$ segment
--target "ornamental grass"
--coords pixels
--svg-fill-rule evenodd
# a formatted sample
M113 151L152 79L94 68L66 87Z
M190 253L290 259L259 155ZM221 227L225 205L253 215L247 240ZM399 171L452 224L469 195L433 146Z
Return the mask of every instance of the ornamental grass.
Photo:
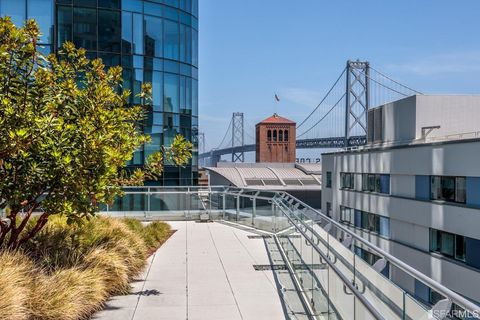
M129 293L130 288L129 282L138 277L145 267L148 253L157 249L171 234L170 226L162 222L154 222L147 224L131 219L120 219L105 217L96 217L75 225L68 225L65 218L53 217L42 231L33 239L26 243L22 249L14 252L0 249L0 319L11 320L35 319L42 320L58 319L73 320L88 319L93 313L101 309L110 296Z

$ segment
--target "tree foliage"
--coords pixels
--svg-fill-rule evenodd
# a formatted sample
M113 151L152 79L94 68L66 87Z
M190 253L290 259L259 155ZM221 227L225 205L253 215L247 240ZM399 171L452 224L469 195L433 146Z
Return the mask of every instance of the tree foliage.
M124 166L133 157L133 152L145 143L150 142L150 137L139 132L150 100L151 85L143 83L141 97L142 105L128 106L129 91L122 88L122 67L111 67L107 71L101 60L88 60L85 56L85 49L76 49L72 43L66 43L57 55L44 56L36 49L40 31L33 20L27 21L24 27L18 28L7 18L0 18L0 208L7 210L7 219L0 220L0 244L15 248L36 234L46 223L50 215L57 214L67 215L69 222L75 222L84 216L94 215L100 203L108 203L121 193L121 185L141 185L145 179L155 179L162 174L165 160L181 166L190 160L192 144L181 136L177 136L170 147L161 147L161 151L151 155L144 168L130 172ZM44 212L29 233L22 232L33 213Z

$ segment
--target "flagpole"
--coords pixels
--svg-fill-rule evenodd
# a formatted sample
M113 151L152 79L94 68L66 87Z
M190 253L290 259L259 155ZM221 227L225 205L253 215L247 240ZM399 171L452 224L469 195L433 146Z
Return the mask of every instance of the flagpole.
M280 101L280 100L279 96L275 93L274 97L275 99L274 110L274 114L276 114L278 104Z

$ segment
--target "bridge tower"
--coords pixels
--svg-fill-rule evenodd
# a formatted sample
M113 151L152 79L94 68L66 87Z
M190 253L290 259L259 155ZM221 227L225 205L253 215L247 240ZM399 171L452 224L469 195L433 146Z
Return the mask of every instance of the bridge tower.
M346 68L346 86L345 131L345 147L358 144L351 141L351 137L356 136L367 136L367 117L369 106L370 95L369 88L370 67L368 61L354 61L348 60Z
M244 162L244 151L240 149L239 151L236 147L244 147L244 113L239 112L235 112L232 116L232 162Z

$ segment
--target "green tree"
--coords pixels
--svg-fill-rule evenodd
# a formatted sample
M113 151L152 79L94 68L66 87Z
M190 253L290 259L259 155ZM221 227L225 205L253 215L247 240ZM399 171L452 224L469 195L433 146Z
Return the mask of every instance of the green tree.
M141 133L138 129L146 117L146 111L149 106L151 86L147 84L142 85L141 105L128 106L129 91L122 88L121 67L111 67L107 71L101 60L88 60L85 56L85 49L76 49L72 43L66 43L57 55L44 56L36 49L40 31L33 20L27 21L24 27L18 28L7 18L0 18L0 209L6 209L7 217L0 221L0 246L7 246L14 249L37 234L47 222L49 216L56 214L66 215L70 224L97 213L99 204L112 202L115 197L122 194L121 185L141 185L145 179L155 179L163 173L163 162L168 161L180 166L186 164L190 160L192 144L178 134L171 145L150 156L144 168L128 172L125 165L142 144L150 142L150 137ZM40 217L27 233L25 227L34 212L41 212Z

